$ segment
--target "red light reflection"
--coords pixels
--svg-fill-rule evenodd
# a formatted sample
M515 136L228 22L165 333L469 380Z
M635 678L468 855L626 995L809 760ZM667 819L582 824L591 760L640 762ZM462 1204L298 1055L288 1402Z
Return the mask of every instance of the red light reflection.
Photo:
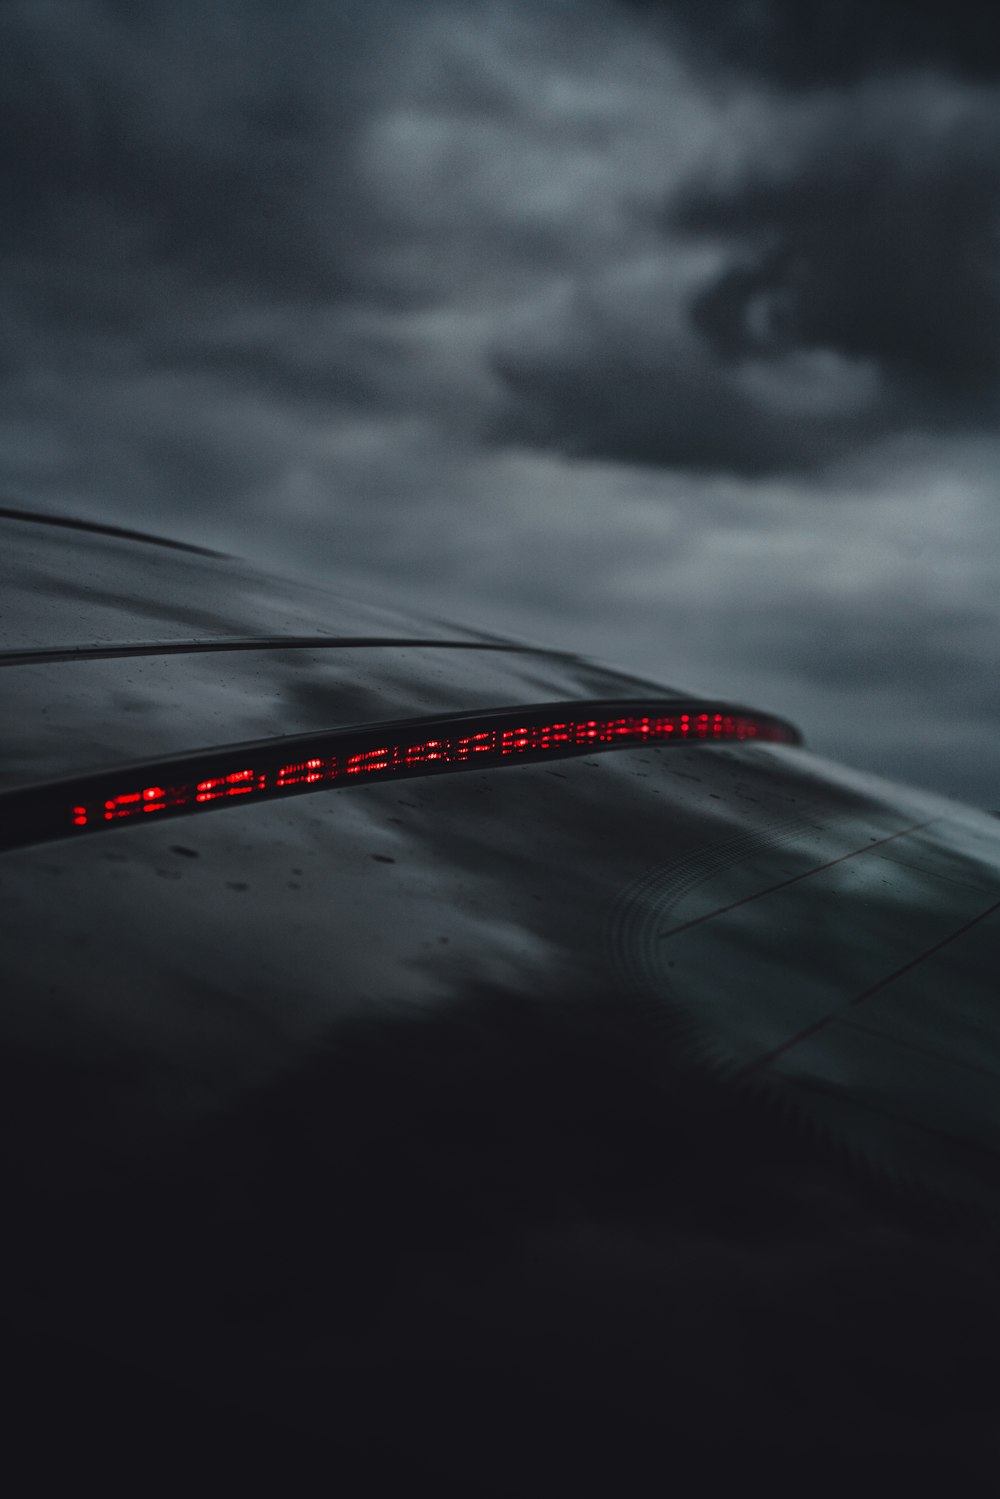
M236 797L275 796L309 787L319 787L429 769L466 766L473 760L486 764L520 756L563 755L592 747L674 743L692 740L760 740L795 742L795 732L778 721L731 712L676 712L562 719L550 722L488 728L454 737L380 739L370 747L359 747L345 758L329 754L276 765L273 751L259 750L255 764L245 750L238 768L220 770L218 774L177 785L134 785L90 804L78 803L70 809L70 825L80 828L195 807Z

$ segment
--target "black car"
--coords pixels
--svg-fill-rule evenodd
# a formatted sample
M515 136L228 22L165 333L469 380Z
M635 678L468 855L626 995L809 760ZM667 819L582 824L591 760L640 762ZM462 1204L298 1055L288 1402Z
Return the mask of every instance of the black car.
M1000 823L986 814L826 763L803 749L797 729L770 713L641 680L589 661L273 579L199 547L13 508L1 517L3 743L0 828L5 1312L9 1435L42 1488L56 1476L203 1492L457 1493L489 1496L728 1492L734 1482L872 1491L934 1475L965 1492L994 1478L999 1458Z

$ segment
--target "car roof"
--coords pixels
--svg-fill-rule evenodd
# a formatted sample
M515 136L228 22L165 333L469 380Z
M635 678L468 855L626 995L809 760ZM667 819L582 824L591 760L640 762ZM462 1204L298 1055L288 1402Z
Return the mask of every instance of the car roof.
M240 559L94 522L9 508L0 511L0 693L6 725L0 790L157 758L207 751L222 745L346 729L365 724L535 704L647 697L676 700L686 694L565 652L550 651L405 610L356 600L320 585L272 576Z
M426 638L457 642L495 642L501 638L404 609L368 604L315 584L273 576L244 561L194 546L73 517L37 514L9 507L0 509L0 596L3 600L2 643L4 651L57 652L104 646L176 649L201 641L220 647L226 640L312 638L329 641L381 637L404 641Z

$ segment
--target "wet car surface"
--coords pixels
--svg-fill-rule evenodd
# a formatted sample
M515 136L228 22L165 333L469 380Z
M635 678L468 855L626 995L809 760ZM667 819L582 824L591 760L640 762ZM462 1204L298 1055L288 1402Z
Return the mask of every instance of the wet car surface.
M697 739L572 739L480 764L387 763L376 777L294 787L296 795L197 801L78 829L26 824L0 856L8 1319L26 1430L65 1431L93 1460L205 1453L228 1474L322 1472L359 1493L422 1485L462 1493L662 1492L671 1475L710 1484L761 1473L902 1481L934 1470L978 1481L995 1466L1000 1028L995 981L1000 895L1000 824L985 814L827 764L787 737ZM5 535L4 763L0 817L96 772L156 786L179 756L241 755L247 745L405 724L427 744L541 704L556 724L622 723L629 703L669 716L697 698L592 664L248 576L242 565L124 537L10 516Z

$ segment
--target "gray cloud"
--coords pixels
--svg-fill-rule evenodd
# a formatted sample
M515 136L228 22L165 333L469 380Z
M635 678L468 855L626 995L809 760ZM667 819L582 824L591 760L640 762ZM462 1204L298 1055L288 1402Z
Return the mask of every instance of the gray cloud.
M653 331L640 334L604 315L576 322L566 342L555 328L550 346L528 351L513 342L495 352L494 368L507 387L508 400L493 432L497 440L514 440L584 458L750 476L818 469L844 455L861 438L878 436L887 426L887 412L880 397L868 408L863 399L871 382L864 370L857 372L861 399L854 395L851 369L831 360L786 362L768 390L766 371L721 358L707 341L691 337L658 340ZM848 378L846 410L842 409L845 372ZM815 399L808 401L808 385L815 387Z
M621 0L631 10L654 21L666 22L670 41L682 42L714 59L794 87L851 82L872 74L889 74L914 67L929 66L974 78L993 78L1000 72L1000 19L991 0L807 0L712 0Z
M183 267L189 276L281 295L341 295L363 276L356 238L341 231L346 206L355 222L364 208L352 178L350 145L364 114L367 35L350 8L294 0L284 9L265 4L144 3L129 8L86 0L73 8L11 3L0 12L0 118L6 146L0 164L1 250L12 259L42 253L75 269L51 311L67 319L91 317L102 325L146 316L148 306L133 294L150 286L159 267Z
M850 358L874 359L902 396L915 404L923 417L982 416L975 397L995 390L1000 368L1000 207L1000 102L994 94L955 93L925 81L886 99L885 90L847 97L828 108L792 159L756 163L739 183L691 182L668 208L671 224L686 231L721 237L739 247L739 262L701 292L693 306L694 324L723 358L776 357L799 347L832 349Z
M762 148L745 158L707 162L670 194L660 219L664 265L687 237L716 247L722 265L684 294L687 327L671 328L654 294L638 319L606 303L588 316L585 306L529 349L519 342L498 351L495 364L510 393L503 429L528 442L629 462L754 474L821 469L891 432L992 426L1000 392L1000 101L993 92L921 78L897 85L872 85L807 102L773 103Z

